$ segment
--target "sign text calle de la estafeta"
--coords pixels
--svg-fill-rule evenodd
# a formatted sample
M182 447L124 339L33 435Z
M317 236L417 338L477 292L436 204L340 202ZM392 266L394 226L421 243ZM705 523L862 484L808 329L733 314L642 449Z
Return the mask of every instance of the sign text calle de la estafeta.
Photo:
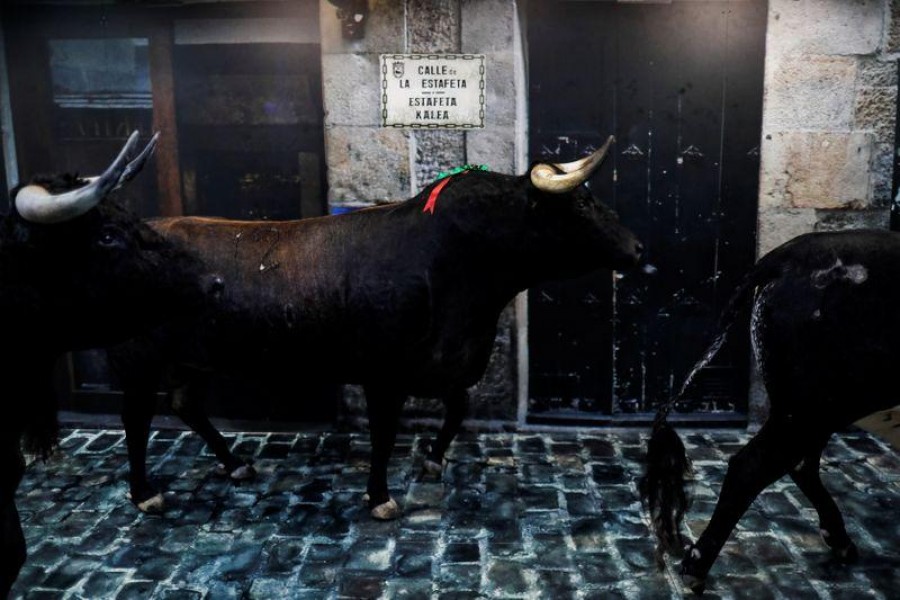
M439 128L482 128L485 123L485 56L470 54L381 54L382 125L388 127Z

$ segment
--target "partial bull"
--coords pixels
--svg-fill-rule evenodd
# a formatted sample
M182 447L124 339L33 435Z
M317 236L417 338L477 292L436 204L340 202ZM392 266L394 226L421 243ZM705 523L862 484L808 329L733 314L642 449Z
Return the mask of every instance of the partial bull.
M259 379L292 373L299 379L364 385L373 447L367 498L374 518L395 518L400 510L388 493L387 466L394 444L401 410L408 395L442 398L448 413L425 463L439 473L445 451L458 430L466 412L467 388L480 380L489 359L500 313L518 292L545 280L577 276L601 268L629 268L637 263L642 245L583 184L599 166L613 138L604 147L581 160L565 164L536 163L525 176L516 176L473 170L439 180L406 202L364 209L351 214L287 222L250 222L194 217L155 220L150 225L173 244L188 250L222 281L221 303L209 318L168 323L153 334L110 351L110 358L125 388L126 426L132 473L131 495L141 508L159 509L159 498L147 482L143 465L155 390L165 378L170 388L181 388L180 409L206 437L227 472L239 471L243 464L212 429L190 395L211 371Z
M98 178L81 179L72 175L35 178L30 184L14 190L11 211L0 219L0 307L3 317L0 363L3 370L5 414L0 429L0 597L6 597L27 554L14 496L25 469L22 448L41 457L50 453L57 440L57 405L52 386L52 372L57 358L67 351L107 345L151 330L156 324L203 309L207 287L195 258L180 252L108 196L134 176L155 149L156 137L138 154L138 136L135 131L114 163Z
M739 285L722 317L721 333L683 385L681 392L659 412L648 447L647 469L640 486L660 542L660 551L682 550L681 520L687 507L684 479L689 469L684 446L666 419L671 409L690 387L694 376L717 355L738 315L749 308L752 346L769 397L770 409L767 421L747 445L732 457L711 521L696 542L686 544L681 569L685 585L702 594L710 570L731 532L757 495L782 476L789 475L818 513L820 534L839 560L854 562L858 550L847 533L841 513L819 477L820 457L831 435L864 416L899 403L894 369L900 362L900 234L886 231L852 231L803 235L779 247L762 258Z

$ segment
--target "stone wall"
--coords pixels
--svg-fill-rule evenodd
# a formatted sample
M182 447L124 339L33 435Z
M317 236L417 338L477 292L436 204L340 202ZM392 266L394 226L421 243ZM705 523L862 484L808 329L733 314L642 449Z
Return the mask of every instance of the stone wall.
M789 239L806 232L866 227L888 228L890 211L897 98L897 61L900 50L900 3L896 0L769 0L765 74L765 91L758 222L758 252L760 256ZM757 375L751 390L751 421L760 422L765 416L767 400Z
M369 0L371 10L363 39L354 41L343 40L333 4L320 0L325 135L330 205L361 204L403 200L419 192L440 172L466 163L486 164L494 171L512 173L521 167L523 118L521 77L515 74L521 63L521 52L516 48L518 19L514 0ZM379 107L380 89L379 54L416 52L486 54L486 127L467 131L381 128ZM471 415L478 420L503 422L516 420L517 398L515 310L512 304L502 316L492 359L483 381L473 390ZM406 415L428 419L441 416L440 403L413 399ZM345 395L345 412L352 419L363 414L360 390L348 386Z
M369 0L372 10L363 41L343 41L333 5L321 0L321 18L326 140L329 175L329 201L334 204L405 199L429 183L438 172L467 162L488 164L494 171L511 172L522 170L527 129L516 1L508 0ZM900 0L769 0L758 224L759 256L790 238L809 231L888 226L891 197L897 89L897 59L900 54ZM418 131L380 128L378 109L378 59L380 52L479 52L487 55L487 128L471 132ZM523 327L516 336L516 312L511 306L503 317L489 373L474 394L475 417L515 421L518 378L515 356ZM750 404L758 419L765 409L765 395L756 382ZM439 406L420 401L413 410L414 416L438 415ZM346 395L353 414L359 414L360 395L352 390Z
M892 5L900 6L900 2L884 0L769 0L760 192L758 249L761 255L794 236L811 231L867 226L887 228L891 195L897 87L897 51L900 46L900 25L890 20Z

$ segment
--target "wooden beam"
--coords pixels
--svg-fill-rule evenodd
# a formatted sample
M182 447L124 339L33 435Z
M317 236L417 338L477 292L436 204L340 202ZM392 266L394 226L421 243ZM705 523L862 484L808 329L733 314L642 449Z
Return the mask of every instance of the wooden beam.
M168 23L154 28L149 37L149 57L153 104L153 129L161 133L155 157L157 168L159 195L159 210L161 216L178 216L184 214L178 144L173 66L173 54L174 46L172 25Z

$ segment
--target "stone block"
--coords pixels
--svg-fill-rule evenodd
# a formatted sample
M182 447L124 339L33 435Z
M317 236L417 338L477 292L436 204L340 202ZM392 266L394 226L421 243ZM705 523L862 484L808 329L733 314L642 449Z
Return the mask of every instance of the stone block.
M894 169L894 145L892 141L888 143L878 143L873 145L871 165L871 193L870 206L875 207L889 207L892 201L892 192Z
M396 565L395 570L397 574L407 578L423 578L430 577L433 569L433 544L418 541L418 542L397 543L394 556Z
M380 65L378 54L332 54L322 56L323 95L325 114L324 119L326 126L380 126L381 122L380 104L381 100Z
M538 571L538 578L537 585L538 589L537 596L543 598L552 598L556 600L564 600L572 598L579 598L584 597L576 591L576 587L572 580L572 574L562 571Z
M898 68L895 60L885 60L875 57L861 57L859 60L859 75L858 82L860 86L867 87L892 87L896 88L898 84Z
M389 541L386 543L380 540L359 540L347 551L347 559L344 565L345 569L360 571L385 571L391 568L393 558L394 544Z
M481 566L478 564L464 564L444 564L440 566L439 583L441 591L460 590L469 590L474 591L479 589L481 576Z
M603 585L616 583L621 580L623 575L619 566L620 562L614 555L607 551L594 554L580 554L575 556L573 560L584 582L589 585Z
M850 229L862 229L866 228L879 229L889 229L890 210L886 207L872 210L816 210L816 222L814 226L814 231L836 231Z
M485 164L491 171L509 174L516 174L516 135L513 127L491 126L481 129L468 131L466 135L466 150L467 162L474 164Z
M403 130L350 127L330 127L325 130L326 155L329 168L329 201L362 201L403 200L409 196L410 188L409 133Z
M491 591L492 595L501 597L525 594L528 590L528 586L526 576L530 571L517 562L504 560L496 560L488 569L487 575L488 587Z
M764 136L760 188L760 210L765 211L772 208L862 208L870 203L870 165L873 142L873 135L864 133L776 133Z
M431 580L426 578L420 579L411 579L405 578L401 579L388 580L385 584L385 589L386 597L396 600L432 600L432 584Z
M89 598L114 597L116 592L125 582L127 577L127 573L101 570L98 570L90 574L82 585L82 592L84 596Z
M900 52L900 0L890 0L887 20L888 20L883 51L887 53L895 53Z
M486 55L485 68L485 122L487 127L498 126L515 126L517 111L516 109L517 93L515 78L515 58L513 52L498 52Z
M438 3L431 0L406 0L406 9L408 44L409 52L452 53L459 52L460 44L460 15L459 0L444 0Z
M872 54L878 50L881 42L884 16L884 4L882 0L858 0L851 2L844 0L770 0L767 40L767 53L772 55L795 54L824 54L847 55Z
M273 598L296 597L295 592L295 586L287 580L275 578L255 578L250 586L247 596L248 600L267 600Z
M336 15L336 7L326 0L320 0L320 17L321 45L323 54L366 53L405 53L405 3L397 0L369 0L370 11L365 27L365 34L362 40L347 40L342 37L341 25Z
M565 536L561 535L535 535L533 539L533 547L536 556L540 557L539 560L540 567L544 569L563 570L571 570L573 566L570 547L567 545Z
M416 193L431 183L440 173L467 163L465 152L465 133L461 131L445 130L417 130L412 133L414 143L413 150L413 156L415 167L415 178L414 185Z
M893 87L862 87L857 91L855 110L855 130L871 131L879 142L893 142L896 121L897 103L897 89Z
M478 563L480 559L480 553L478 544L473 542L455 542L446 545L443 556L444 563Z
M461 17L461 52L466 53L478 53L513 51L514 33L517 22L515 13L516 7L515 3L504 0L463 0L460 7Z
M116 600L141 600L152 597L157 586L156 582L148 581L131 581L124 585L116 596Z
M856 58L843 56L817 56L809 56L773 58L767 61L765 91L765 129L770 131L792 129L832 131L847 131L852 127L856 100L855 88L858 64Z

